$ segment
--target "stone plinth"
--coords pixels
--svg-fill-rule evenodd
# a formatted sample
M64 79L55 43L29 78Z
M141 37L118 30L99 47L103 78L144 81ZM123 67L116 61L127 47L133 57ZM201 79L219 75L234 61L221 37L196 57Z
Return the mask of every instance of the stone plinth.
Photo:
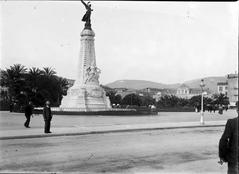
M106 97L105 92L99 85L99 79L100 69L96 65L95 50L94 43L94 39L95 33L90 29L84 29L81 33L81 44L78 68L77 78L73 86L67 91L67 95L63 97L62 102L60 108L61 110L84 111L99 111L111 109L111 105L108 97Z

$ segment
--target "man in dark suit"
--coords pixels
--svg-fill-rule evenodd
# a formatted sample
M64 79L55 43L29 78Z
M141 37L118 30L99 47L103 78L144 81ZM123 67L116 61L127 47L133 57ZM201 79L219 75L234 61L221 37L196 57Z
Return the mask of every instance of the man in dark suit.
M43 117L45 122L45 126L44 131L46 133L51 133L50 130L50 126L52 118L52 115L50 106L50 102L48 101L46 101L46 105L43 109Z
M26 128L30 128L29 125L31 116L33 113L33 106L31 100L28 105L27 103L26 107L25 105L25 109L26 123L25 121L24 125Z
M238 159L238 115L236 118L230 119L228 120L226 124L225 129L221 138L219 142L219 153L220 163L227 162L228 164L228 174L239 174L238 172L239 168ZM236 105L237 109L237 115L238 113L238 101Z

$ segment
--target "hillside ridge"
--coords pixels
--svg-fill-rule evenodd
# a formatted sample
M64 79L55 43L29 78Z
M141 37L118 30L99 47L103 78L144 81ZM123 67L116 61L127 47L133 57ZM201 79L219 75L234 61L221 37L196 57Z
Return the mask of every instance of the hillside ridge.
M117 80L111 83L106 84L105 86L107 86L111 88L122 88L135 89L137 90L147 88L158 88L162 89L164 88L175 89L179 87L183 84L184 84L190 87L191 88L200 88L200 85L201 79L197 78L199 79L194 79L186 81L182 83L167 84L145 80L131 80L129 79ZM226 80L226 76L210 76L212 77L207 77L203 78L204 80L205 86L206 84L205 88L207 88L213 92L217 92L217 83L220 82L225 82Z

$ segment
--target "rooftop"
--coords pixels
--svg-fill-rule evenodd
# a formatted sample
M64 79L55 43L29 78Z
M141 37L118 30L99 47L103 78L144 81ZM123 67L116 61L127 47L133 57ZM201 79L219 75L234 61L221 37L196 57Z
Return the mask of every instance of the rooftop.
M217 86L222 85L228 85L228 82L219 82L218 81Z

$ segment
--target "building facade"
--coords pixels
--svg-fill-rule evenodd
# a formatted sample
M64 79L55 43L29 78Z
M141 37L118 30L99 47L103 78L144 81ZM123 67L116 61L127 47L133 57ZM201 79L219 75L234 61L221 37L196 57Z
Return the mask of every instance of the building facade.
M217 91L220 95L221 94L227 95L228 91L228 82L218 82L217 85Z
M120 88L115 88L113 89L117 92L116 93L115 95L119 95L123 98L122 99L127 95L132 94L136 94L137 92L138 91L134 89Z
M138 94L141 96L149 96L153 98L153 100L154 98L156 102L160 100L160 98L166 95L174 95L176 94L176 90L175 89L159 88L145 88L140 90L139 89Z
M235 104L238 100L238 73L234 73L236 74L228 74L227 76L228 90L227 95L229 99L230 105L235 106Z
M178 88L177 89L176 96L180 98L190 99L191 98L194 96L201 95L202 93L202 89L198 88L191 88L188 86L184 84L183 84Z

